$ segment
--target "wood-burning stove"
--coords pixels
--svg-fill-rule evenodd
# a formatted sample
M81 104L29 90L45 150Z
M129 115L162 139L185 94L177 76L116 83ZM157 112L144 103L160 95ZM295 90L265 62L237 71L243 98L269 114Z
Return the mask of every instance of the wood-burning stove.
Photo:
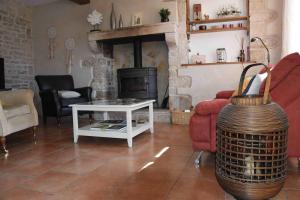
M156 99L157 101L157 69L153 67L147 67L145 68L130 68L118 69L117 73L118 79L118 97L121 98L129 98L150 99Z

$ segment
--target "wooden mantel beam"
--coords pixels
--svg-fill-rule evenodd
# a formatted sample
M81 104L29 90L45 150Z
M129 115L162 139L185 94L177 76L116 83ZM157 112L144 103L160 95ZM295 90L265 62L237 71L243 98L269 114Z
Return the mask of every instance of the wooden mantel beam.
M71 0L71 1L76 3L80 5L89 4L90 2L90 0Z

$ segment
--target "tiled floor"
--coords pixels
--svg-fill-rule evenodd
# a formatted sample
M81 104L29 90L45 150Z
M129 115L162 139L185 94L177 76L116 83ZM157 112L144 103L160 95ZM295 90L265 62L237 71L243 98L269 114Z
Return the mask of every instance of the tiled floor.
M66 120L61 128L57 128L54 122L49 122L48 126L39 128L38 143L34 145L30 131L26 131L7 137L10 154L6 159L0 154L0 199L51 199L55 200L64 199L81 200L85 199L114 200L128 199L133 200L158 200L162 199L175 200L203 200L234 199L230 195L225 193L216 181L214 173L214 155L205 153L200 169L195 168L193 164L196 155L192 149L187 127L164 124L155 124L155 134L153 135L147 132L135 138L133 149L128 149L126 140L79 137L79 144L73 145L72 140L71 122ZM275 199L281 200L286 199L292 200L300 199L300 172L297 168L297 159L289 159L288 176L283 190Z

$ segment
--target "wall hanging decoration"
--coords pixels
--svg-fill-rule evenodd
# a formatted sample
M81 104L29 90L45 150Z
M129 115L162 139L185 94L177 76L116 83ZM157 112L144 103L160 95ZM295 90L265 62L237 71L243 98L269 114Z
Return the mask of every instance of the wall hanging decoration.
M68 40L67 38L65 42L66 54L66 58L65 56L66 61L66 65L67 73L70 74L71 74L71 71L73 63L72 58L73 60L73 51L75 48L75 42L74 38L68 38Z
M55 40L57 33L56 28L54 26L50 26L48 29L48 40L49 38L48 44L48 48L49 52L48 55L49 59L53 59L54 58L55 44Z
M112 4L112 8L110 18L110 26L111 30L115 30L117 27L117 22L114 6L113 2Z
M229 17L240 16L241 12L239 9L232 5L228 6L225 6L219 9L219 11L217 11L217 16L220 17Z
M96 10L95 10L90 14L88 15L87 20L92 26L93 28L91 31L91 32L96 31L100 31L100 27L98 27L102 24L103 20L103 16L102 13L101 13Z

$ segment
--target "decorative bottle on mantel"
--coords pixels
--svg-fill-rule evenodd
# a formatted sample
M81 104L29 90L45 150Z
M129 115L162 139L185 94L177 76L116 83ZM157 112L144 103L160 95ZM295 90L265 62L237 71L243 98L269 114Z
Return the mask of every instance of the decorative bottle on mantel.
M114 8L114 4L112 2L112 9L110 17L110 26L111 30L115 30L117 27L117 21L115 12Z
M123 28L123 22L122 15L120 15L119 22L119 27L120 29Z

